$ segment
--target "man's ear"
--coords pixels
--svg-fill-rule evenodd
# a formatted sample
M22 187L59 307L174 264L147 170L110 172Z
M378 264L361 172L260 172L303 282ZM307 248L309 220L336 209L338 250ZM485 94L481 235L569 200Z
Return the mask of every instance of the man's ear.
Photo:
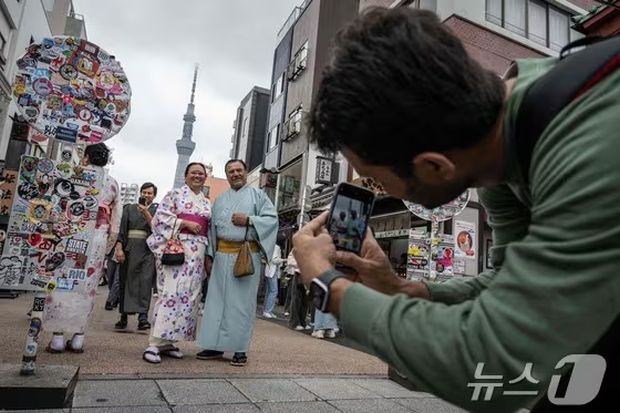
M412 161L412 162L417 179L424 183L431 184L440 184L453 179L456 172L456 166L450 159L443 154L436 152L425 152L417 155Z

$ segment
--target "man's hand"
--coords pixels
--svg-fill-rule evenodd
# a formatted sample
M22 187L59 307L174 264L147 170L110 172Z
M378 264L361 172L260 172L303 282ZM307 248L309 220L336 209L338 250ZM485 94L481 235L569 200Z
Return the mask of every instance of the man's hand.
M399 293L404 293L413 297L430 298L426 286L420 282L414 282L405 280L399 277L394 271L387 256L382 250L373 236L370 230L368 230L363 244L360 256L350 252L342 251L338 251L336 255L336 261L354 269L359 281L370 288L382 293L389 295L393 295Z
M294 250L294 255L304 284L308 287L313 279L329 269L333 268L336 257L336 249L331 237L325 228L329 214L329 212L324 212L298 231L293 238Z
M231 222L236 226L244 227L249 225L249 218L246 214L240 213L233 213Z
M125 255L123 250L121 246L120 248L118 243L115 249L115 258L117 262L121 264L124 263L125 259Z
M211 257L209 256L205 256L205 263L204 261L205 272L207 276L210 276L212 269L212 264L213 262Z

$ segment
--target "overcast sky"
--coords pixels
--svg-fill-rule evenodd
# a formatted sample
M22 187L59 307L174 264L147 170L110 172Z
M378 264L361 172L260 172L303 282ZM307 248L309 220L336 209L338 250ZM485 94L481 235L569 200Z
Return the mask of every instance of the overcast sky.
M88 39L116 57L124 68L132 88L131 115L122 131L106 142L113 150L114 163L111 167L111 174L120 182L139 183L152 180L159 188L162 195L172 187L177 158L175 143L182 136L183 116L189 102L194 63L200 64L195 101L195 116L193 139L197 145L191 160L213 163L215 176L224 177L223 166L228 158L231 145L232 126L239 103L254 85L269 88L277 32L293 9L302 0L73 0L76 13L84 15Z

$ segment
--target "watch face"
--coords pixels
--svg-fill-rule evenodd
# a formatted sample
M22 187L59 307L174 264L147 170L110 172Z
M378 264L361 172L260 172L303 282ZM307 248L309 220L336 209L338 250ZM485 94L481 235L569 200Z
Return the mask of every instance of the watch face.
M326 304L327 292L318 282L317 283L314 279L311 285L310 291L312 298L313 304L318 311L326 312L327 302Z

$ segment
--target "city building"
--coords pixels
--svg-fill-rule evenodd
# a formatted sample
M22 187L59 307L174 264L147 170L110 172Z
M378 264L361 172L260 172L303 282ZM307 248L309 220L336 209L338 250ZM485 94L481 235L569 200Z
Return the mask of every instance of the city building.
M140 193L140 188L138 184L133 184L121 183L120 188L120 196L122 205L130 204L134 204L138 202L138 198Z
M449 0L360 0L360 11L372 6L421 8L434 11L447 26L460 38L469 54L484 67L502 76L515 59L556 56L563 46L583 35L573 28L571 19L575 16L587 14L586 10L598 4L594 1L540 0L472 0L465 2ZM401 201L380 195L375 205L371 225L380 244L394 263L408 250L410 228L425 232L428 224L410 213ZM489 267L489 253L491 233L486 221L485 211L478 201L477 194L472 190L471 200L463 212L454 219L440 224L440 234L453 235L458 225L463 222L473 227L475 255L466 259L459 271L455 270L456 275L475 275ZM362 179L354 173L354 182L362 184Z
M211 202L213 203L217 197L226 191L230 188L230 186L227 180L228 179L215 177L209 174L205 182L204 187L204 193Z
M229 157L242 160L246 163L249 172L262 165L268 114L270 94L270 90L256 86L254 86L250 92L243 98L237 110L237 115L233 125L232 147Z
M342 157L328 157L320 153L309 144L307 128L304 119L310 108L312 100L317 91L323 69L329 61L331 43L338 30L357 16L359 4L358 0L307 0L294 9L278 33L273 62L271 96L265 154L262 173L258 183L272 198L278 209L281 230L290 234L300 221L308 217L314 207L312 197L332 188L334 184L348 179L348 165Z
M620 34L620 2L615 0L605 2L601 1L596 3L610 3L590 7L588 13L581 16L577 16L573 19L575 22L574 29L588 36L614 36Z
M183 117L184 123L182 135L182 138L176 141L176 145L178 156L173 188L178 188L184 185L185 181L184 176L185 169L189 163L189 160L194 150L196 145L194 141L192 141L193 129L193 125L196 120L196 116L194 114L195 107L194 102L195 91L198 71L198 67L196 65L194 72L190 101L188 104L186 113Z

